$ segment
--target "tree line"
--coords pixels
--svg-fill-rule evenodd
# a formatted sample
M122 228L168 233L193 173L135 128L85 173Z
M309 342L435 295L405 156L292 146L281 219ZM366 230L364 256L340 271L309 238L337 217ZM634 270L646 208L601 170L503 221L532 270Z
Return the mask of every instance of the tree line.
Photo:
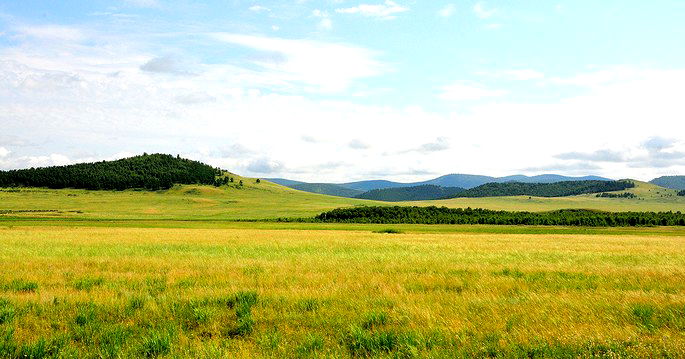
M515 196L560 197L592 193L620 191L635 187L634 182L625 180L619 181L584 180L586 181L566 181L551 183L525 183L519 182L489 183L463 191L453 197L467 197L471 198L478 197Z
M432 200L453 197L466 190L464 188L456 187L445 187L429 184L416 186L378 189L372 190L356 196L356 198L391 202L406 201Z
M682 190L678 192L677 195L680 196L685 196L685 190Z
M339 208L315 216L314 221L324 222L345 223L409 224L481 224L504 225L539 225L616 227L627 226L685 226L685 214L678 212L606 212L589 210L573 209L559 210L547 212L520 212L498 211L483 209L434 207L415 207L404 206L376 207L371 206L367 207Z
M152 190L167 189L176 184L215 184L215 177L221 174L221 170L199 162L163 154L143 154L143 155L112 161L106 161L59 166L4 171L0 171L0 187L45 187L54 189L67 188L73 188L95 190L121 190L133 188L138 188Z
M627 192L621 193L620 194L614 193L608 193L604 192L606 193L601 193L596 195L596 197L601 198L634 198L638 197L635 194Z

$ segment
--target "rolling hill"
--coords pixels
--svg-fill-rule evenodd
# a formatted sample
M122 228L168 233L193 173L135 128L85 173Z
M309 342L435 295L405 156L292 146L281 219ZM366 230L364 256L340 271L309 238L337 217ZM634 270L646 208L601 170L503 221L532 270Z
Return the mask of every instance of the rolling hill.
M658 178L653 179L650 183L666 188L681 190L685 190L685 176L663 176Z
M355 197L357 198L389 202L412 201L430 200L455 197L466 189L458 187L444 187L433 185L421 185L419 186L392 188L370 190Z
M600 181L588 180L586 181L568 181L549 183L525 183L519 182L489 183L457 193L454 197L489 197L512 196L560 197L571 196L590 193L621 191L626 189L635 187L634 183L630 181Z
M345 187L339 185L326 183L299 183L288 186L286 186L290 188L306 192L342 197L346 197L350 198L355 197L364 193L363 191Z
M330 183L331 187L325 188L322 183L309 183L279 178L271 178L266 180L289 187L309 192L326 194L331 195L338 195L343 192L339 187L355 190L360 193L382 189L412 187L426 185L431 185L445 187L456 187L468 189L480 186L487 183L502 183L511 182L534 183L552 183L566 181L584 181L588 180L603 181L610 181L610 179L596 176L572 177L551 174L534 176L516 175L501 177L495 177L479 175L463 174L449 174L426 181L407 183L403 183L384 180L372 180L352 182L336 184Z

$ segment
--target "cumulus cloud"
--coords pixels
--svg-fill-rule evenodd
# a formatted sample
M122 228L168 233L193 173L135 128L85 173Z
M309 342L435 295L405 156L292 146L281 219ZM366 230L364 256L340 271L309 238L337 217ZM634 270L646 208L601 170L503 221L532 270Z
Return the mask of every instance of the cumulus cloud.
M417 150L424 153L436 152L448 150L450 147L448 139L444 137L438 137L435 141L423 144Z
M283 164L277 161L272 160L265 158L261 158L250 161L246 168L247 170L253 173L260 174L272 174L279 173L284 168Z
M376 76L387 71L387 66L376 59L377 53L367 49L351 45L309 40L297 40L272 37L234 34L228 33L212 33L212 38L224 42L242 46L256 50L282 54L283 62L279 63L255 61L255 64L268 71L265 75L272 81L294 82L317 87L316 91L331 92L340 92L346 90L355 80Z
M392 19L396 17L395 15L409 10L410 9L395 2L390 0L386 0L383 4L363 4L353 7L336 9L336 13L349 14L358 14L367 17L373 17L383 19Z
M254 6L250 6L248 9L253 12L270 12L271 10L270 8L258 5L252 5Z
M559 154L554 157L564 160L580 160L598 162L624 162L626 159L624 154L620 152L611 150L607 150L606 149L587 153L583 152L568 152Z
M10 153L10 151L4 147L0 147L0 158L4 158L8 156Z
M146 72L167 74L182 75L189 75L193 74L182 61L175 57L167 55L165 56L153 58L148 61L139 67L140 69Z
M570 152L558 154L555 157L562 160L595 162L626 163L629 167L636 168L663 168L675 166L681 164L685 164L685 152L674 149L679 142L678 140L656 136L647 139L632 149L627 149L623 152L605 149L592 152Z

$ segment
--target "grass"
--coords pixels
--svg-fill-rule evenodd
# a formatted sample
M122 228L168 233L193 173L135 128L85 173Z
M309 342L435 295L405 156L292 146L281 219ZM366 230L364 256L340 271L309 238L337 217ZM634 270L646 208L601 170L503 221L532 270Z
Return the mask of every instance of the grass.
M0 229L0 357L151 357L462 357L685 357L685 242L675 229L648 228L611 235L594 232L569 234L553 229L543 233L469 233L398 226L405 234L394 236L376 232L387 227L303 227L299 224L280 224L276 229L250 223L227 224L223 227L158 228L51 225L17 223Z
M241 187L235 185L220 187L188 185L174 187L170 190L153 192L136 190L118 191L55 190L32 188L0 191L0 220L23 218L100 220L132 220L155 221L164 220L205 221L247 220L304 217L310 217L333 208L364 205L406 205L484 208L498 210L523 211L544 211L574 208L614 211L685 211L685 197L675 195L677 191L665 189L648 183L637 182L637 187L625 191L636 194L637 198L628 199L598 198L593 194L559 198L544 198L523 196L482 198L458 198L449 200L387 203L314 194L294 190L265 181L257 184L254 179L242 178L245 184Z

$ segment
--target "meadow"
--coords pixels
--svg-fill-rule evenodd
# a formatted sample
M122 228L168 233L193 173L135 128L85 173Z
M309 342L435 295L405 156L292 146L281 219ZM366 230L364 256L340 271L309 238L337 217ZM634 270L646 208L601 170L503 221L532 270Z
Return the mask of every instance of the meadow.
M382 202L329 196L298 191L265 181L257 184L255 179L234 176L237 182L243 180L244 186L232 185L219 187L195 185L178 185L169 190L151 191L132 190L118 191L96 191L65 189L54 190L39 188L0 189L0 218L28 218L102 220L146 220L223 221L313 217L323 212L342 207L363 206L413 205L420 206L443 206L453 208L478 208L514 211L546 211L562 209L591 209L609 211L685 211L685 197L676 195L676 191L663 188L645 182L637 182L637 187L624 191L635 194L637 198L598 198L595 194L552 198L522 196L477 198L459 198L444 200L409 202Z
M80 222L46 225L40 221L0 221L0 357L114 358L123 357L414 357L685 357L685 244L682 231L676 228L598 229L587 234L568 233L562 228L528 228L531 233L515 233L527 227L472 226L470 234L452 226L400 226L263 223L232 223L216 228L209 222L178 222L178 228L147 228L144 222L95 226Z
M326 196L292 190L270 183L241 178L245 185L214 186L186 185L160 191L119 191L53 190L38 188L0 189L0 358L104 358L155 357L169 358L340 357L464 357L685 357L685 229L673 227L604 228L528 226L290 223L273 221L282 217L309 217L337 207L390 204ZM462 199L420 202L424 205L463 206L540 211L562 208L588 208L618 210L685 210L685 200L662 188L642 183L632 190L639 198L599 198L588 195L549 199L522 197Z

